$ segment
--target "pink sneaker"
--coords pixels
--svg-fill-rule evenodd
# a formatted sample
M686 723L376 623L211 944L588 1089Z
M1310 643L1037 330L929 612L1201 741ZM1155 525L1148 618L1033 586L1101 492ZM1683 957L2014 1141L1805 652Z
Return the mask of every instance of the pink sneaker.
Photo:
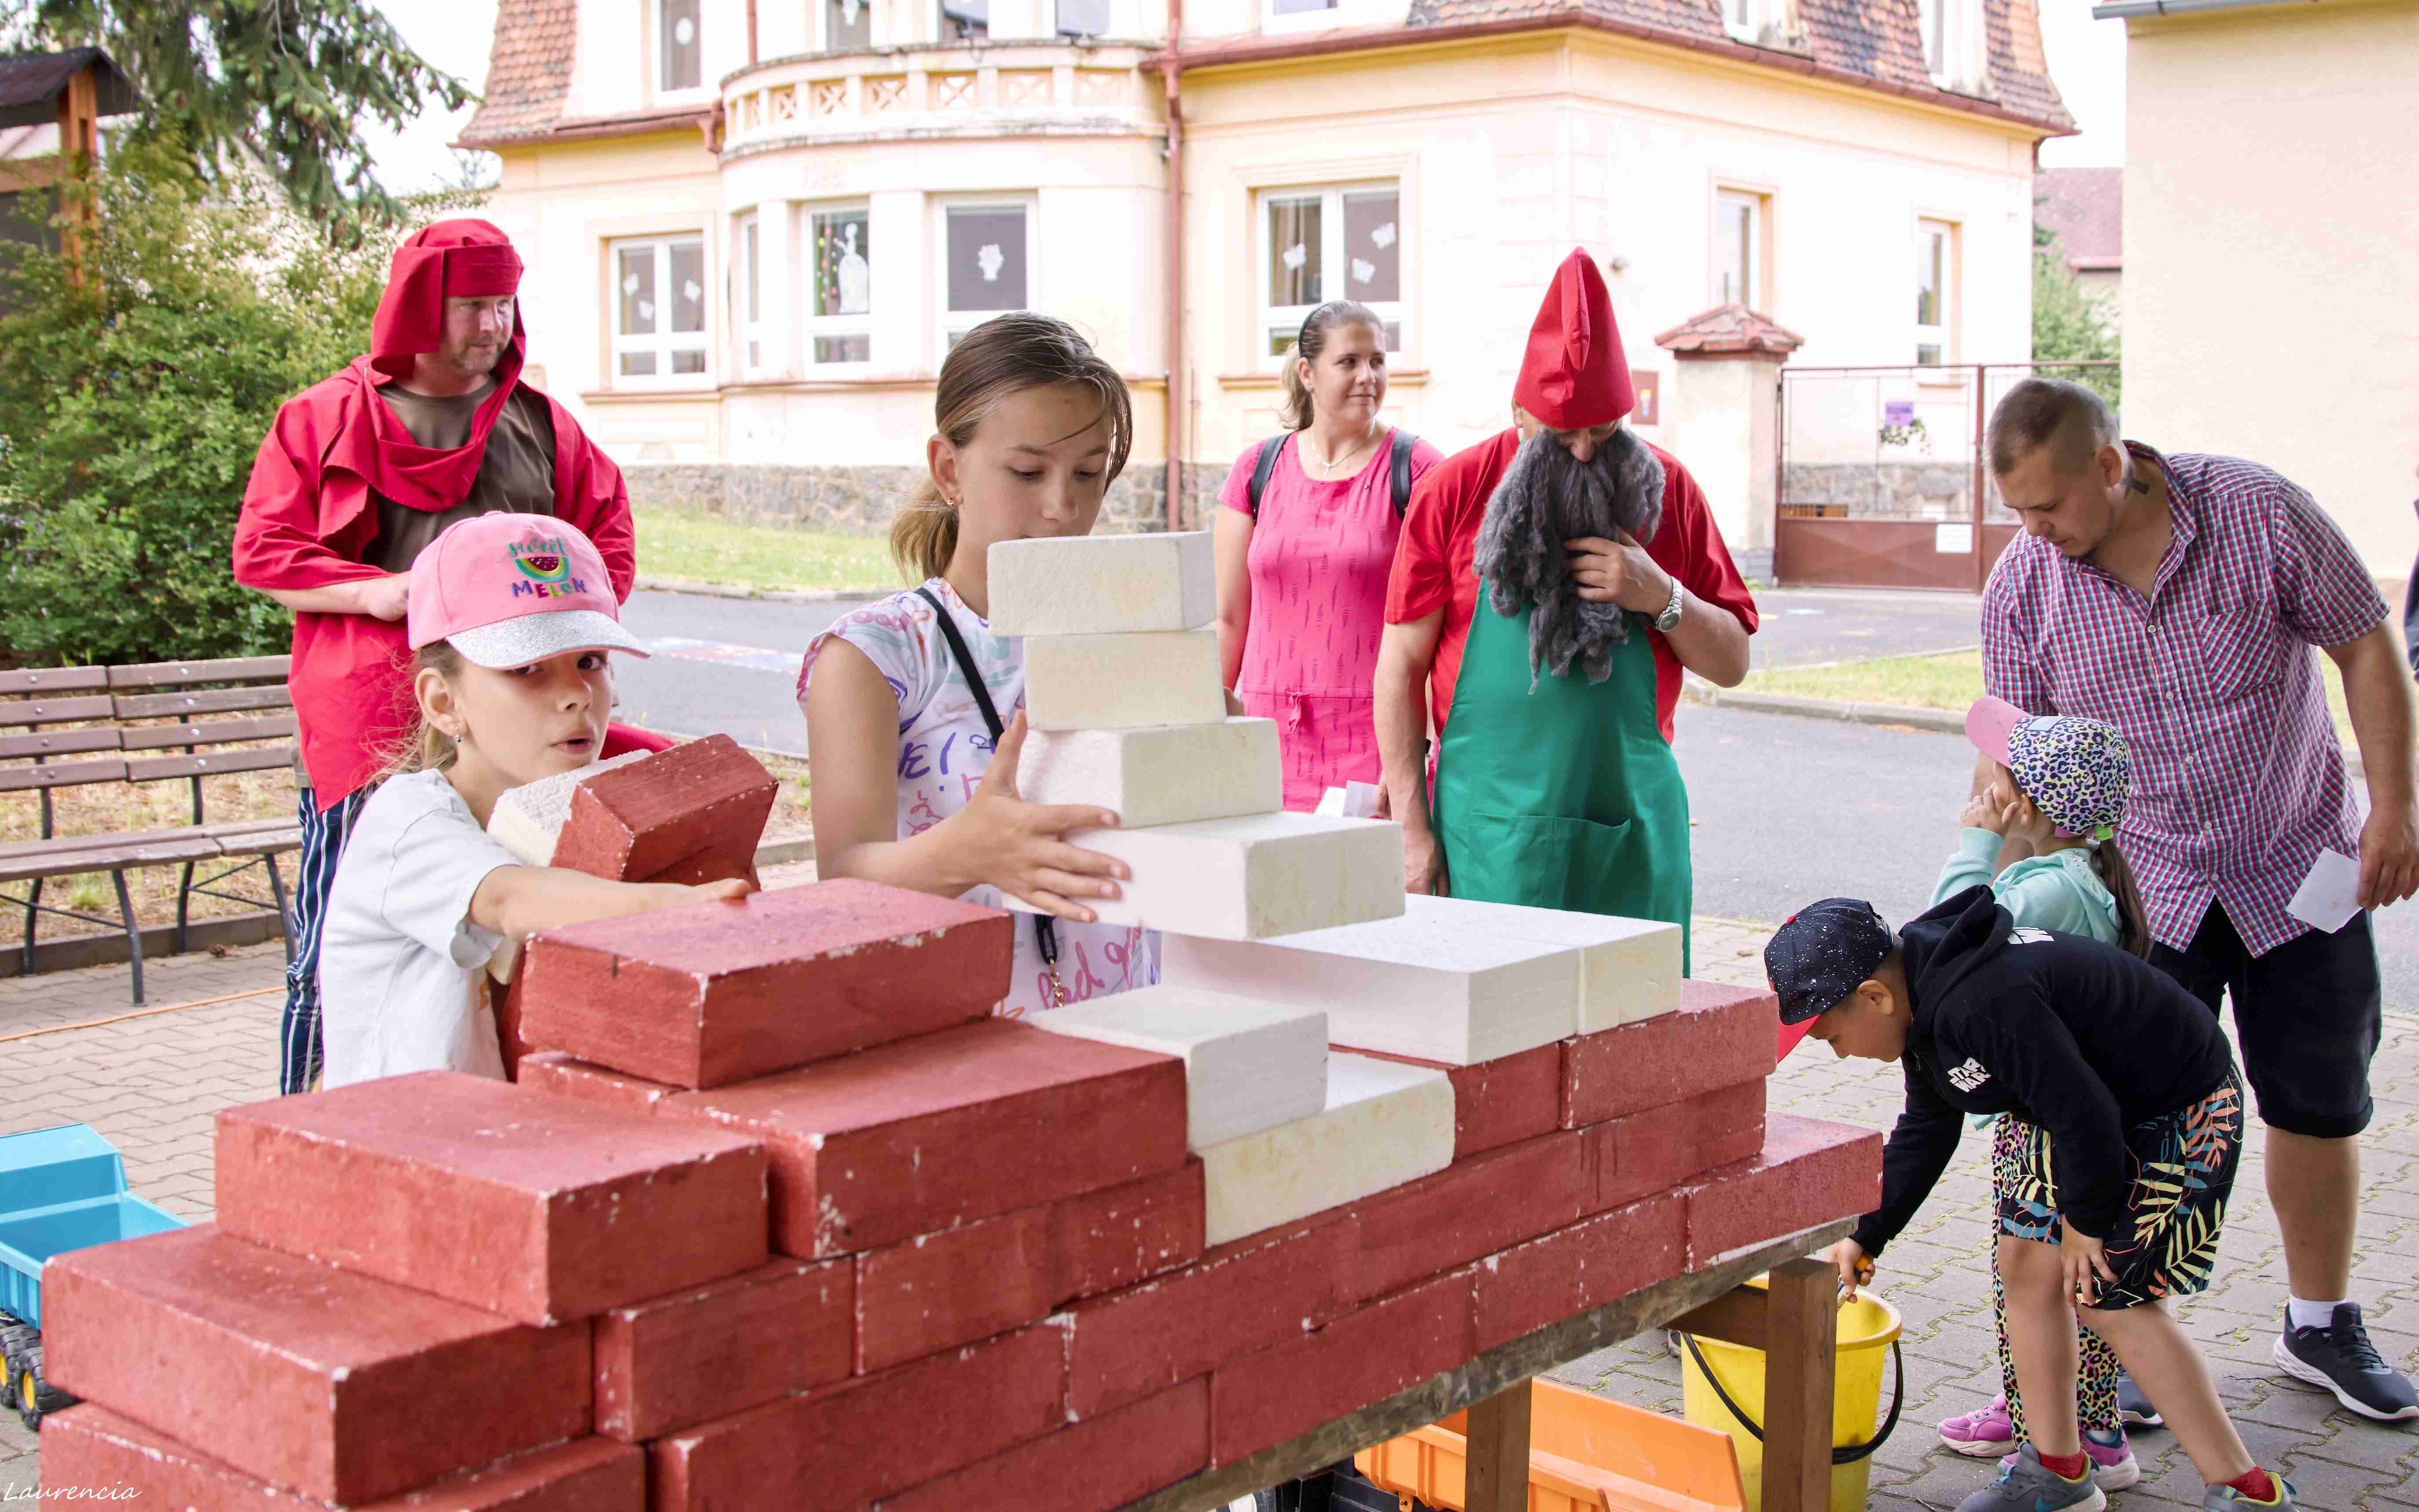
M2015 1448L2008 1400L2003 1395L1995 1397L1987 1407L1941 1422L1938 1430L1943 1443L1954 1452L1972 1457L2004 1456Z
M2141 1480L2141 1469L2131 1448L2128 1435L2119 1427L2109 1440L2100 1437L2101 1430L2087 1430L2081 1436L2082 1446L2092 1463L2094 1485L2103 1491L2117 1491L2134 1487ZM2014 1462L2014 1456L2011 1455L2002 1459L2003 1468Z

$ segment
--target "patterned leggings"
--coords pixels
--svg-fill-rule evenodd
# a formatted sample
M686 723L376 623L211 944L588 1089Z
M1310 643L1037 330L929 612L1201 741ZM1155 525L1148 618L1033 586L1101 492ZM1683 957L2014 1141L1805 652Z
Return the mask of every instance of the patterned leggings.
M279 1091L284 1094L302 1093L321 1074L323 1058L318 964L327 906L337 866L350 832L370 792L364 789L347 795L323 812L316 808L312 789L302 788L298 798L301 845L293 902L295 954L286 971L286 1004L280 1029L281 1060Z
M2077 1417L2080 1429L2116 1430L2120 1425L2116 1386L2121 1368L2112 1349L2078 1321ZM2029 1439L2008 1336L2004 1282L1999 1273L1997 1255L2000 1228L1995 1220L1991 1231L1994 1316L2004 1394L2008 1401L2014 1439L2021 1443ZM1992 1159L1995 1191L2003 1196L2017 1187L2021 1161L2032 1129L2011 1116L2002 1116L1995 1126Z

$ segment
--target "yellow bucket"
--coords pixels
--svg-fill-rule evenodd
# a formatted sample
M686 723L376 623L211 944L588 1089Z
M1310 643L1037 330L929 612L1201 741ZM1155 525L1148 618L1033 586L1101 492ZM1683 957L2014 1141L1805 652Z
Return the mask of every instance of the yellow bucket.
M1866 1506L1871 1456L1895 1426L1903 1394L1903 1366L1887 1421L1874 1430L1886 1355L1894 1353L1903 1328L1899 1311L1869 1291L1860 1291L1857 1300L1841 1306L1838 1316L1833 1414L1834 1458L1829 1512L1859 1512ZM1734 1441L1748 1508L1761 1507L1766 1356L1761 1350L1687 1335L1683 1354L1684 1415L1688 1422L1723 1430ZM1747 1285L1762 1288L1765 1278L1757 1276ZM1724 1404L1723 1394L1738 1412Z

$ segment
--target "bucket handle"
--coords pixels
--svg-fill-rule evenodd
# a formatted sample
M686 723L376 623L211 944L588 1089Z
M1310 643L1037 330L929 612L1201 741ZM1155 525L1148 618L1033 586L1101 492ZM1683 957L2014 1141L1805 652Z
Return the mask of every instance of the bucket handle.
M1834 1466L1848 1464L1869 1458L1888 1439L1899 1421L1903 1401L1903 1362L1899 1339L1890 1341L1896 1378L1891 1404L1882 1425L1871 1439L1859 1444L1832 1447L1831 1461ZM1722 1406L1759 1443L1764 1441L1764 1429L1729 1396L1690 1334L1681 1333L1681 1340Z

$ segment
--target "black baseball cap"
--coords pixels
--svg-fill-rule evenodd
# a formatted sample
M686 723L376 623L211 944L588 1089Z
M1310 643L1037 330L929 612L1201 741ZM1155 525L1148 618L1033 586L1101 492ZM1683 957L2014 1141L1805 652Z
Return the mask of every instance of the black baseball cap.
M1860 982L1870 979L1896 946L1894 933L1867 901L1829 897L1808 905L1788 918L1766 945L1764 957L1768 978L1779 999L1782 1025L1809 1023L1850 995Z

